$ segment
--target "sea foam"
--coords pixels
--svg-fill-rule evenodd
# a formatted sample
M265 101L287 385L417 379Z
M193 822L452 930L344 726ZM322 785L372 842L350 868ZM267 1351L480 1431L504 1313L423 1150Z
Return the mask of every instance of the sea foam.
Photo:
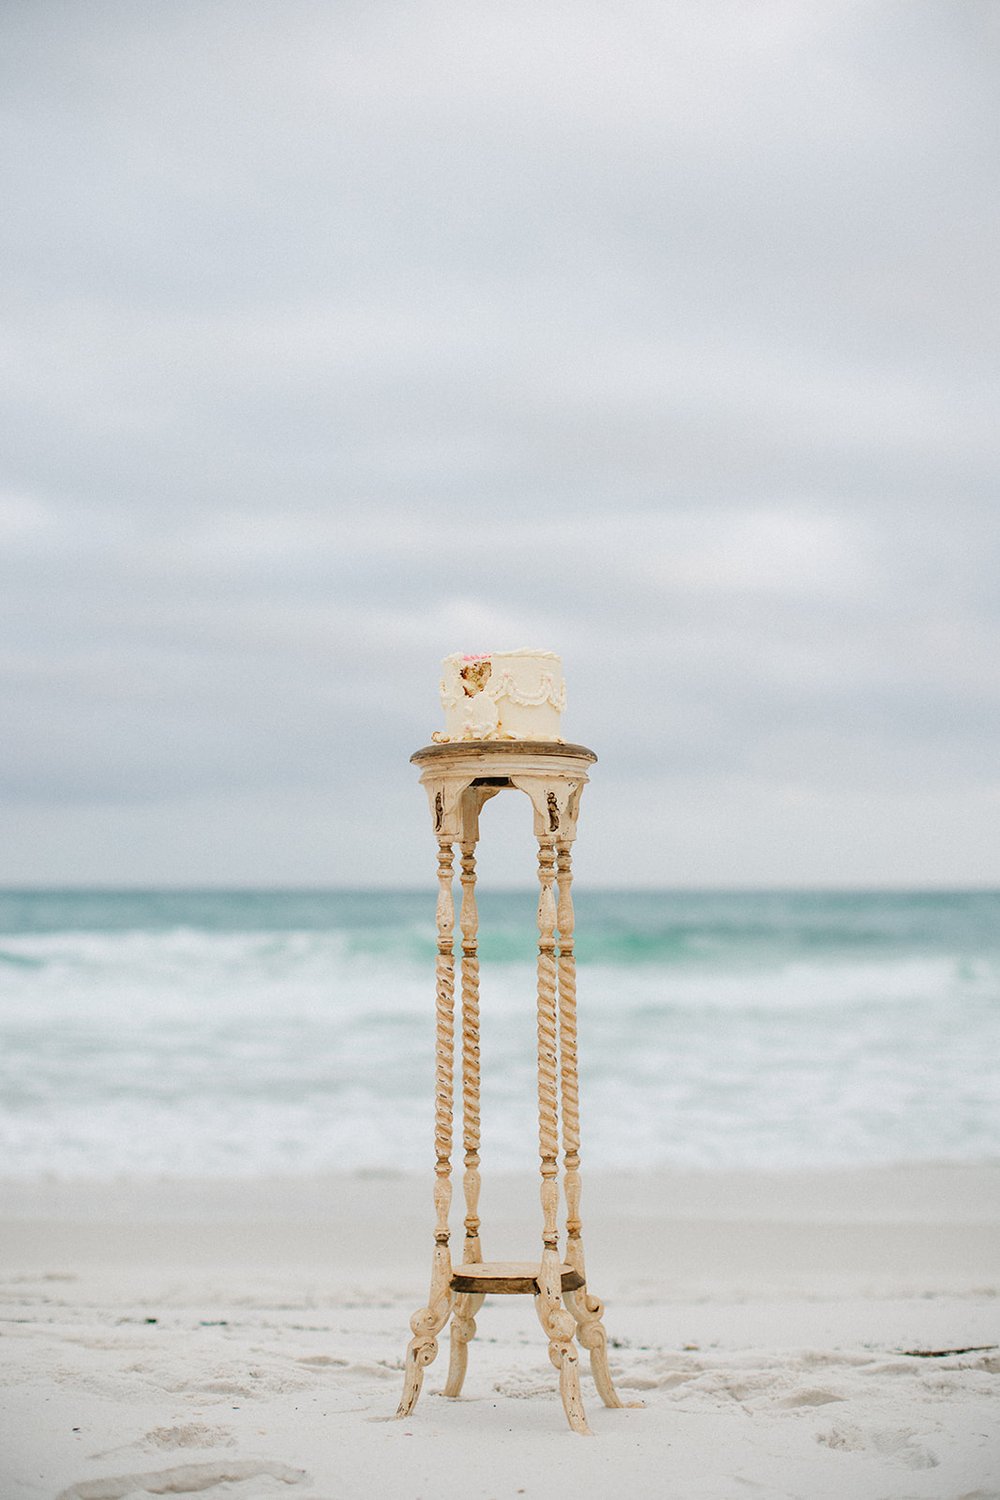
M242 1174L330 1169L425 1168L432 1154L434 898L410 893L87 893L0 898L0 1171L19 1175L147 1173ZM976 1160L1000 1155L1000 962L997 896L869 897L588 893L580 902L580 1043L585 1161L596 1167L841 1165L926 1160ZM535 1160L535 985L532 893L483 896L482 1026L484 1167L531 1167Z

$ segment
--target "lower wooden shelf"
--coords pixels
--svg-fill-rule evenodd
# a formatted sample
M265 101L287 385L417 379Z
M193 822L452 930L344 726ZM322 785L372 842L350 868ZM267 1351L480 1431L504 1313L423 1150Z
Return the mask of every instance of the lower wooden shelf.
M464 1263L453 1272L450 1285L453 1290L460 1293L539 1294L540 1262L489 1262L489 1263ZM575 1291L584 1285L584 1278L570 1265L561 1263L561 1286L563 1292Z

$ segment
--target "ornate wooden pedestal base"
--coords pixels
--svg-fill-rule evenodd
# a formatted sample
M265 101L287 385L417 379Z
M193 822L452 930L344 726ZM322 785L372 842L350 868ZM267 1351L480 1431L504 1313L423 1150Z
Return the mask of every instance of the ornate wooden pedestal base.
M540 1263L466 1263L451 1277L451 1300L443 1321L451 1318L451 1347L449 1368L443 1394L448 1397L460 1396L467 1368L468 1345L477 1333L475 1319L486 1294L533 1294L539 1319L549 1342L549 1356L560 1377L560 1391L569 1424L578 1433L591 1436L580 1394L577 1351L574 1338L590 1352L592 1373L600 1396L607 1407L640 1406L644 1403L622 1403L615 1389L608 1364L606 1334L601 1319L602 1305L588 1294L581 1275L565 1263L556 1266L563 1296L553 1296ZM414 1334L407 1355L404 1391L396 1415L403 1418L414 1410L421 1388L424 1368L432 1362L438 1353L436 1335L444 1326L444 1321L433 1328L429 1307L416 1314L411 1324Z
M486 1294L532 1294L572 1430L590 1435L580 1393L577 1344L589 1351L597 1392L608 1407L623 1407L610 1375L602 1304L587 1291L580 1218L580 1139L571 853L581 792L596 756L584 747L537 741L481 741L428 746L411 757L422 769L438 842L436 1087L435 1092L435 1245L429 1302L411 1318L412 1338L407 1351L404 1390L396 1416L410 1415L420 1394L424 1370L438 1355L438 1336L451 1318L450 1362L444 1395L457 1398L462 1389L476 1316ZM475 898L475 857L482 805L505 787L525 791L533 806L539 877L537 995L539 1144L543 1224L541 1261L483 1263L480 1243L479 1196L480 1109L478 917ZM465 1222L463 1263L453 1271L450 1254L450 1227L454 1044L454 950L453 861L456 842L461 849L461 913L462 1074ZM558 1252L559 1105L562 1113L563 1181L567 1210L565 1261Z

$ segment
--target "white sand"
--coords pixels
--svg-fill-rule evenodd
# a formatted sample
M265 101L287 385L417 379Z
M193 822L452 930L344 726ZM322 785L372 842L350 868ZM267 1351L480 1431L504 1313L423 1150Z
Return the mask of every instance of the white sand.
M583 1391L595 1439L569 1433L530 1298L489 1298L480 1315L463 1399L441 1400L446 1349L428 1373L417 1411L404 1422L386 1421L398 1399L409 1315L426 1297L432 1217L429 1182L389 1176L246 1183L6 1184L2 1195L2 1500L107 1500L161 1493L324 1500L369 1496L426 1500L640 1496L983 1500L1000 1492L1000 1166L846 1173L585 1178L584 1214L591 1287L606 1299L615 1373L623 1398L645 1398L646 1410L606 1411L586 1374ZM500 1180L483 1189L486 1252L493 1258L529 1258L538 1239L534 1185ZM923 1358L909 1352L965 1349L990 1348Z

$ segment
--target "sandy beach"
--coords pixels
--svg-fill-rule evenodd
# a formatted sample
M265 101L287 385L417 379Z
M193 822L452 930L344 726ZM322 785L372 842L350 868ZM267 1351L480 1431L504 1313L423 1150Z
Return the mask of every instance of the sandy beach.
M817 1173L592 1175L585 1188L585 1222L591 1287L606 1300L615 1374L623 1399L645 1401L644 1410L605 1410L587 1373L582 1383L594 1440L569 1433L530 1298L489 1298L481 1311L463 1398L442 1401L445 1355L428 1371L420 1403L409 1420L393 1422L409 1315L425 1299L432 1214L425 1180L388 1174L236 1181L7 1182L2 1198L3 1500L122 1500L153 1494L264 1497L471 1497L647 1495L983 1499L1000 1494L1000 1167L933 1167ZM539 1229L530 1182L487 1178L483 1196L488 1256L525 1258Z

